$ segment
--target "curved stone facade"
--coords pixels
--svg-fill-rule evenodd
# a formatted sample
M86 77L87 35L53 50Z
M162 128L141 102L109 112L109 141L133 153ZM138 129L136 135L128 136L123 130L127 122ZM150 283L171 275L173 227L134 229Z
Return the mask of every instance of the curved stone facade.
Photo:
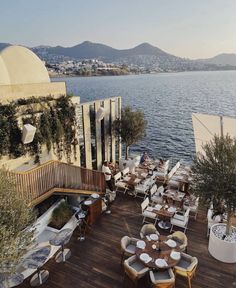
M46 68L43 63L38 57L38 56L28 49L24 47L20 46L9 46L0 52L0 85L15 85L22 84L45 83L49 83L50 79Z
M39 57L30 50L24 47L20 46L8 46L0 52L0 99L1 103L7 103L7 102L21 98L38 97L43 97L51 95L51 96L58 97L66 94L66 89L65 82L51 82L46 68L43 62L39 58Z

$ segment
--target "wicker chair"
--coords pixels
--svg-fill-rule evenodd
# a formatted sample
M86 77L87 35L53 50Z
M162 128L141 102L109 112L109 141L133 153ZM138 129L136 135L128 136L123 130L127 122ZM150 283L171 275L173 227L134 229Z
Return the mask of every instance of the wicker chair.
M179 247L182 252L187 252L188 239L186 235L182 232L181 231L177 231L168 236L169 239L173 239L174 240L180 245Z
M138 281L141 278L149 271L149 268L148 268L140 261L136 255L133 255L124 261L124 275L127 275L132 281L135 285L135 287L137 287ZM125 276L124 279L125 281Z
M188 284L189 288L191 288L191 281L195 274L198 262L198 259L187 254L183 253L182 252L180 262L174 267L174 271L175 275L179 275L187 278L188 280Z
M153 288L171 288L175 287L175 277L173 272L172 269L168 269L166 270L158 270L154 272L152 271L149 272L150 278L152 285Z
M126 256L131 256L135 254L136 244L139 239L133 238L127 236L123 236L121 240L121 249L122 253L121 260L121 265L123 261L125 257Z
M141 229L140 234L141 239L145 238L146 235L155 234L157 234L159 237L160 233L157 230L155 226L152 224L147 224L143 225Z

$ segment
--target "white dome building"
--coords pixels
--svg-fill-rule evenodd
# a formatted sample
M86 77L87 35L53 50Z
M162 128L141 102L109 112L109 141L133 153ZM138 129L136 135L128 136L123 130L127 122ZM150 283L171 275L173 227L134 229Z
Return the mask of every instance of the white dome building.
M36 54L35 54L30 50L24 47L20 46L9 46L0 52L0 102L9 101L18 98L25 98L33 96L46 96L50 95L55 96L60 96L66 94L66 88L64 82L50 82L50 80L46 67Z

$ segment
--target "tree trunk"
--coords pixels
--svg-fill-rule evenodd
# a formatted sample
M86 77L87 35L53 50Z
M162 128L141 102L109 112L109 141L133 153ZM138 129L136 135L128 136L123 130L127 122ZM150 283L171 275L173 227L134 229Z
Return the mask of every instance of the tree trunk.
M126 147L125 159L128 160L129 148L129 146L127 144Z
M231 219L232 215L231 211L228 211L227 214L227 221L226 232L226 236L229 235L230 235L231 231Z

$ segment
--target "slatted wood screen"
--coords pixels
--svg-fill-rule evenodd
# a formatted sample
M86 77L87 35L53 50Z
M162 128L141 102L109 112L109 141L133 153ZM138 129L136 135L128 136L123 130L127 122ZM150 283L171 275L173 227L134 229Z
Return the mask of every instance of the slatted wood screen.
M54 188L61 188L76 189L93 191L100 192L105 192L105 181L104 174L99 171L91 170L84 168L57 161L50 161L42 165L29 171L23 172L8 172L9 177L11 177L15 181L18 193L22 194L26 198L29 203L41 196L45 193Z

